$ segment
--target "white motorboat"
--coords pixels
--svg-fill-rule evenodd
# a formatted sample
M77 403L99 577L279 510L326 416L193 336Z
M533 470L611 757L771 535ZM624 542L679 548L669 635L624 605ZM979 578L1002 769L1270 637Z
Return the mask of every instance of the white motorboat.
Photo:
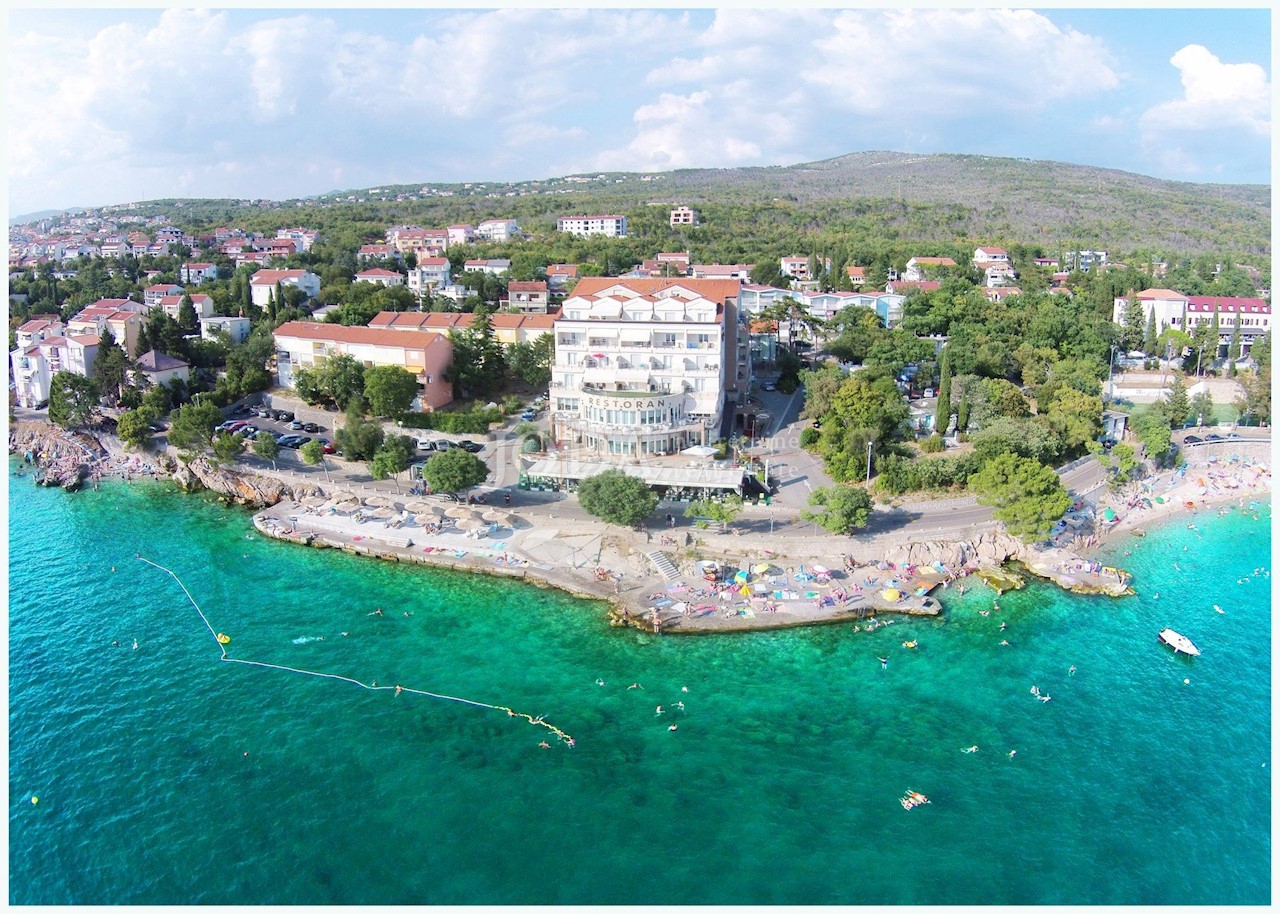
M1176 653L1183 653L1193 656L1199 656L1200 651L1194 643L1187 637L1171 629L1166 628L1160 631L1158 637L1161 642L1173 648Z

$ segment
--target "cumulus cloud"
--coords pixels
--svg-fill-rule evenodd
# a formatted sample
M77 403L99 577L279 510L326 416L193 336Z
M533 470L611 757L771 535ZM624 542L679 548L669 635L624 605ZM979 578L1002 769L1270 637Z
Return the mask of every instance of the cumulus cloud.
M1265 70L1255 63L1226 64L1202 45L1188 45L1170 57L1170 63L1179 70L1184 96L1157 104L1143 113L1138 120L1141 148L1168 174L1189 177L1212 177L1222 172L1225 160L1258 159L1269 153L1271 89Z
M691 49L653 67L645 80L660 95L634 110L635 132L626 143L601 152L593 161L593 167L659 168L665 163L711 166L795 161L813 153L815 136L829 135L838 152L861 147L859 140L875 136L880 143L900 144L919 132L920 122L995 125L1003 119L1044 111L1065 100L1095 96L1119 86L1120 76L1104 44L1096 38L1058 26L1040 13L1026 10L777 10L721 10ZM693 95L677 91L695 85ZM728 159L730 148L742 158Z
M1270 132L1271 89L1265 70L1255 63L1226 64L1202 45L1188 45L1173 55L1169 62L1179 70L1184 93L1183 97L1158 104L1141 115L1140 126L1151 133L1206 130L1241 129L1258 136L1268 136Z

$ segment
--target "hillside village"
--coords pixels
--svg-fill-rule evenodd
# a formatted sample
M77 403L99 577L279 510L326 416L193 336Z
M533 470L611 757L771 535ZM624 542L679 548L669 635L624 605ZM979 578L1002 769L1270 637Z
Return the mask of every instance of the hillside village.
M39 410L76 387L56 383L60 373L95 381L104 406L139 410L143 391L164 388L143 413L153 423L203 390L220 407L269 388L346 408L322 378L341 359L364 370L393 367L413 379L401 424L416 415L472 409L498 397L548 410L528 478L568 482L600 472L611 460L642 464L702 450L729 456L728 445L769 427L759 391L806 389L807 446L821 454L834 481L855 481L861 474L841 468L863 450L868 481L875 448L877 475L915 453L970 450L969 435L1051 416L1056 373L1085 398L1085 431L1048 428L1061 439L1047 451L1058 459L1078 455L1104 438L1114 444L1130 429L1101 391L1114 370L1144 366L1201 376L1251 371L1255 346L1265 340L1269 372L1270 305L1261 272L1246 264L1217 264L1209 277L1155 259L1131 265L1098 250L1050 251L979 244L949 257L923 246L872 266L803 252L751 263L701 263L690 249L660 251L607 273L598 262L540 263L526 255L542 242L510 217L469 224L387 226L381 238L338 250L317 230L294 225L266 233L229 226L190 232L156 216L137 226L119 214L79 214L10 230L11 404ZM1068 323L1090 314L1081 327L1052 331L1044 348L1024 354L1013 339L994 365L954 309L963 302L996 315L1058 308ZM875 394L882 416L843 443L819 428L833 402L814 392L831 373L865 382L888 378ZM744 475L736 460L718 475L701 466L668 468L665 486L733 497L744 494ZM609 244L629 238L627 215L581 213L557 217L555 234ZM699 211L681 204L669 210L670 229L684 231L704 223ZM1250 294L1196 294L1155 284L1190 275L1195 285ZM1238 412L1269 420L1269 399L1256 392ZM974 408L1010 396L1006 410Z

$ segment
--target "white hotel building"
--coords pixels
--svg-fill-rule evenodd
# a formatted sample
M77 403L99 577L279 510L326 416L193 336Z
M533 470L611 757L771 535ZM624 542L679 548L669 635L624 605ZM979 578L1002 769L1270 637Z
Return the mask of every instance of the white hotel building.
M739 281L715 280L589 277L581 279L562 307L561 317L555 322L555 343L550 396L552 437L562 446L601 455L642 457L676 453L689 446L706 444L722 437L726 418L732 419L733 403L749 388L750 376L748 333L739 330Z
M600 235L607 237L627 237L627 217L622 215L597 215L595 216L580 216L558 217L557 222L557 231L582 236Z

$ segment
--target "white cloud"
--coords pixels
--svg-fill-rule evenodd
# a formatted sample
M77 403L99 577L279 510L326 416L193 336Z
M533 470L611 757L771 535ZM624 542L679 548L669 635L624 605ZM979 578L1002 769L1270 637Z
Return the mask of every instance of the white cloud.
M1188 45L1173 55L1170 61L1180 72L1184 93L1183 97L1156 105L1142 115L1140 123L1144 130L1153 133L1241 128L1257 136L1268 136L1270 132L1271 89L1265 70L1255 63L1226 64L1202 45Z

